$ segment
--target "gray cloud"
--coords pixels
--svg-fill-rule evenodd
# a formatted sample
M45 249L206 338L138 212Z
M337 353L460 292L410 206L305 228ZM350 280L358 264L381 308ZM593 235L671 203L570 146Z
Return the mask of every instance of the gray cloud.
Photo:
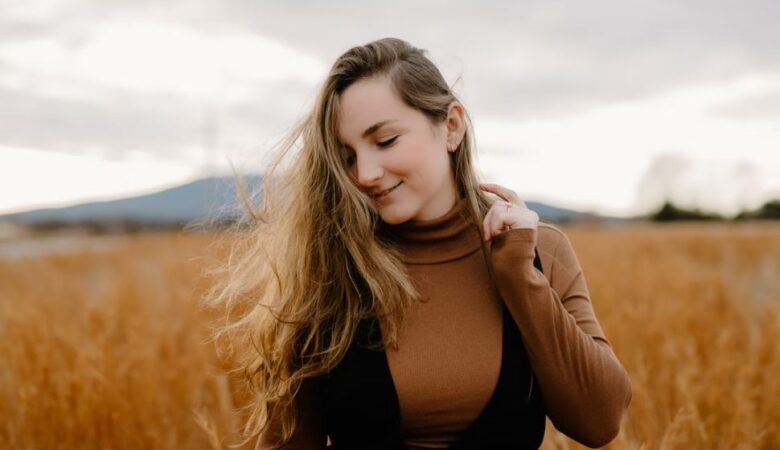
M336 5L299 2L283 6L246 1L242 3L222 4L223 27L240 27L255 32L279 37L314 55L330 55L331 60L350 46L364 43L351 36L383 36L383 30L432 51L434 57L446 51L456 53L467 68L463 81L474 91L478 109L491 113L530 115L567 115L602 102L622 101L651 95L683 85L722 80L757 71L780 72L780 29L775 23L780 14L780 3L769 1L755 1L738 5L732 2L613 2L552 4L548 2L463 2L427 4L420 10L345 2ZM301 27L289 27L303 19L303 12L316 19Z
M0 89L0 142L8 145L78 153L82 148L105 149L106 154L131 150L143 150L173 154L198 141L203 113L199 106L184 98L157 94L152 96L131 92L114 91L111 95L106 95L99 101L69 100L42 96L35 92L20 90Z
M145 151L163 156L175 157L187 154L191 149L208 145L204 135L213 124L208 120L216 120L224 129L242 130L236 141L254 140L270 131L280 132L290 125L288 119L304 113L304 95L311 95L311 87L295 79L278 81L269 86L257 87L248 100L236 103L229 103L216 98L208 102L179 94L160 92L140 92L94 85L88 87L90 98L73 99L48 95L31 89L11 89L0 85L0 144L53 151L80 153L88 148L90 153L100 153L109 158L130 150ZM230 143L232 136L221 136L221 141ZM11 71L15 69L0 64L0 69ZM73 85L83 89L83 83ZM55 80L62 84L67 80Z
M780 73L780 27L776 26L780 3L771 0L736 3L724 0L711 2L571 2L566 4L545 2L435 2L401 8L396 4L376 4L364 2L284 2L177 0L162 5L153 1L83 0L54 8L51 17L33 20L0 13L0 42L6 43L50 35L69 45L81 45L89 26L109 18L136 16L176 22L207 34L254 33L290 45L329 64L347 48L384 36L398 36L430 51L432 58L450 63L448 79L461 74L472 101L468 106L481 113L526 117L565 116L599 104L651 96L679 86L727 79L747 73ZM0 144L76 152L87 146L104 148L107 153L138 149L175 154L202 141L203 109L195 100L182 97L107 90L98 101L73 101L46 97L37 92L0 88ZM244 104L225 109L225 118L238 128L258 134L283 129L300 112L296 108L313 88L293 82L259 92ZM777 114L777 98L748 100L720 108L715 113L732 116ZM13 73L14 68L0 65L0 70Z

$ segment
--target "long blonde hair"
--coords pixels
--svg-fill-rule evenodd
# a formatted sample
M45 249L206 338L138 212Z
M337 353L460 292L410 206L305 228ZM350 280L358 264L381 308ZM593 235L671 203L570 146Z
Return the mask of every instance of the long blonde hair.
M225 324L215 328L213 339L229 336L230 348L254 396L242 435L248 440L263 433L271 417L281 422L281 446L289 441L297 424L295 397L304 379L326 374L339 363L353 339L359 321L373 315L379 319L383 332L382 347L396 346L397 331L410 304L419 297L391 240L383 234L382 221L370 205L373 200L353 184L343 162L337 131L339 95L355 81L369 77L386 75L405 104L425 114L434 125L446 120L450 104L457 99L437 68L425 55L426 51L397 38L384 38L348 50L335 61L316 98L312 111L295 125L280 146L263 177L261 209L254 208L242 189L241 177L236 176L240 200L249 223L238 221L226 235L231 237L229 257L216 271L218 277L204 298L207 305L224 307ZM459 196L465 200L467 215L478 225L490 207L490 199L478 187L479 181L472 162L474 144L470 118L466 112L466 133L457 150L449 154ZM273 176L285 157L300 139L300 147L281 176ZM368 299L360 293L360 285L367 287ZM483 256L488 255L483 241Z

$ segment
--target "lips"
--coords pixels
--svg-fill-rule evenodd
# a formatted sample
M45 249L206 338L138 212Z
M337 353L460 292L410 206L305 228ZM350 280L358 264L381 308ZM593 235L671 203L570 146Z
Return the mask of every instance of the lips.
M375 198L380 198L385 196L394 190L404 182L399 182L398 184L391 188L381 192L377 194L372 195L374 199Z

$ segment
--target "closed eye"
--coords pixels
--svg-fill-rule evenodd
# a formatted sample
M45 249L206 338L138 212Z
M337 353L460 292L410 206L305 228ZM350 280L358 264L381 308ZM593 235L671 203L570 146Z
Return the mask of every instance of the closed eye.
M381 147L387 147L391 145L396 141L399 136L396 136L388 140L379 142L378 145Z
M396 141L399 136L394 136L394 137L385 141L382 141L378 142L378 145L383 148L386 148L393 145ZM351 167L354 162L354 158L355 158L354 154L350 154L345 160L347 167Z

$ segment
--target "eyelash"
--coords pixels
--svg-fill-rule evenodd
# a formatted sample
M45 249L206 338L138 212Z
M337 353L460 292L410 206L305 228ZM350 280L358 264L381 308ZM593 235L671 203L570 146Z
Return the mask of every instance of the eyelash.
M394 137L385 141L378 142L378 145L383 148L387 148L393 145L399 136L394 136ZM354 155L350 155L346 160L347 166L351 166Z
M380 147L386 148L393 144L396 140L399 137L397 136L394 137L386 141L379 142L378 145L380 145Z

